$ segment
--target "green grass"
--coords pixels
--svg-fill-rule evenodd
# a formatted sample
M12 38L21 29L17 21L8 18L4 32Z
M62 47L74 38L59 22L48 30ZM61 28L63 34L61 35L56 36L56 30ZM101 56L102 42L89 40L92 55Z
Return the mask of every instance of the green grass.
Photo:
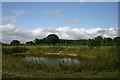
M119 48L117 47L97 47L79 46L16 46L3 46L2 50L3 52L2 58L3 58L2 62L3 66L3 77L29 77L33 78L44 77L65 77L73 77L92 78L99 77L102 78L114 78L118 77L118 69L120 65L119 66L118 57L118 52ZM61 54L58 56L54 56L57 57L67 54L77 54L79 55L75 57L78 58L79 58L83 61L80 62L80 64L71 64L62 63L49 64L45 64L44 62L38 63L40 64L36 63L26 62L22 60L21 56L14 56L10 54L25 53L27 57L29 55L37 56L46 53L55 53L59 52L59 50Z

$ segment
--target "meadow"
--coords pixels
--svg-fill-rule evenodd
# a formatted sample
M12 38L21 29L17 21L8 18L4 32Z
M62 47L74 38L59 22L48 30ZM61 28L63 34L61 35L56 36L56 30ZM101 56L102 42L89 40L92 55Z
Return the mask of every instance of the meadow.
M97 47L89 46L2 46L2 77L5 78L19 78L17 77L24 78L118 78L118 70L120 65L119 64L119 56L118 51L119 53L119 47L113 46L95 46ZM45 64L44 62L38 63L30 62L26 62L22 60L23 59L21 58L27 56L34 56L38 57L42 56L53 57L66 57L77 58L81 60L80 64L67 64L63 62L56 63L52 64Z

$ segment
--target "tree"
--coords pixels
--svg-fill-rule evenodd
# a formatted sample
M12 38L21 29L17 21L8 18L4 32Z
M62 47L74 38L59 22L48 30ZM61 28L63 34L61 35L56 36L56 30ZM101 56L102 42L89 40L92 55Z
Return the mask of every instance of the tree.
M30 41L26 42L26 45L34 45L34 42L33 41Z
M104 46L111 46L112 44L112 38L108 37L106 38L104 38Z
M46 39L46 43L49 44L55 44L59 42L59 37L58 36L54 34L51 34L47 36Z
M120 37L115 37L113 40L113 44L116 46L120 46Z
M9 44L12 45L19 45L20 43L20 41L16 40L11 40L13 41Z
M99 36L95 37L94 41L95 40L96 47L97 46L101 46L103 42L103 37L102 36Z
M90 46L96 46L97 45L95 40L94 39L91 39L87 40L87 45Z
M40 41L37 37L34 41L35 44L40 44Z

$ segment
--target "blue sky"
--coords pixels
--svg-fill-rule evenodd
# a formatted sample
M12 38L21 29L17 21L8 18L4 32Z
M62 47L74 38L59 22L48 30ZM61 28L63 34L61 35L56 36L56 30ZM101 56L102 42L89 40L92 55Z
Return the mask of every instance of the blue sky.
M118 23L117 24L118 12L118 7L117 2L97 2L92 2L88 3L86 2L82 3L78 2L74 3L66 2L61 3L59 2L39 2L21 2L7 3L3 2L2 10L3 16L15 16L16 22L17 23L15 23L17 27L26 28L30 28L43 27L47 28L45 27L53 28L66 26L70 27L85 28L92 28L97 27L106 28L113 27L117 27Z
M104 37L109 37L113 38L117 36L118 34L118 29L117 31L118 25L118 3L116 2L86 2L82 1L84 2L4 2L2 4L2 25L0 25L0 28L2 28L2 38L0 35L0 40L1 38L2 42L6 42L8 43L13 40L19 40L24 43L27 41L30 41L36 39L34 38L39 38L41 39L45 37L50 34L56 34L61 39L70 39L74 40L81 39L86 39L95 38L95 37L100 35Z

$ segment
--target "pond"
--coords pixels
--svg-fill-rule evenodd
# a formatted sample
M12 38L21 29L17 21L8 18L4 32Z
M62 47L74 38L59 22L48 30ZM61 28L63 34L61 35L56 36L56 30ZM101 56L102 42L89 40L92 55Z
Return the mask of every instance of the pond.
M61 63L74 64L79 64L80 62L80 60L76 58L67 58L69 57L60 58L56 57L58 58L52 57L32 57L28 56L30 57L24 57L23 60L27 62L41 63L43 63L43 62L48 64L51 63L49 64L54 63L60 63L63 62Z

